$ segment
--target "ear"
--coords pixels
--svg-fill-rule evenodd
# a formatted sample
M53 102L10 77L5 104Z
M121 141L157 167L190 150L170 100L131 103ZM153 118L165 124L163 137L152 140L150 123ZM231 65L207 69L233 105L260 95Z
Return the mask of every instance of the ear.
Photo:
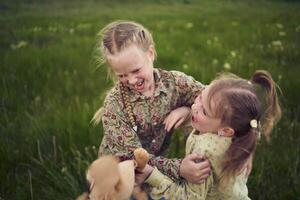
M155 58L155 53L156 55L155 50L155 49L153 45L150 45L148 49L147 53L152 62L154 62Z
M230 127L223 127L219 129L218 130L218 134L219 136L232 137L233 136L235 132L234 129L233 129Z

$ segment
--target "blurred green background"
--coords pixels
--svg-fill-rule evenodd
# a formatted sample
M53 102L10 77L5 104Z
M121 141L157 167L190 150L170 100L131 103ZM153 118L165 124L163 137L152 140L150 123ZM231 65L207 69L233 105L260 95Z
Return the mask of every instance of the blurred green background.
M97 152L102 136L102 125L94 127L89 123L93 115L101 105L106 92L113 84L107 77L105 68L98 68L93 60L93 50L96 43L96 34L106 24L117 19L133 20L142 24L152 32L156 45L158 56L155 66L170 70L173 69L182 71L193 76L207 85L218 72L227 71L235 73L247 79L257 69L268 69L282 90L281 101L283 109L283 118L273 132L271 143L261 142L257 150L252 173L248 181L249 194L252 199L300 199L300 169L299 165L300 151L300 105L300 77L300 2L295 1L233 0L149 0L57 1L36 0L18 1L0 0L0 111L0 200L47 199L74 199L85 190L84 172L89 163L97 157ZM174 136L170 156L183 156L184 144L183 137L178 133Z

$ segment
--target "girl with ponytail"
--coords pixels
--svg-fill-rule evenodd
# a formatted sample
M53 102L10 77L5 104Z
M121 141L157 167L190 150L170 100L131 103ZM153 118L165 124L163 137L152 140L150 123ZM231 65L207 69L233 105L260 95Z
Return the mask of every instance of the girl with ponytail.
M154 187L151 194L154 199L164 197L168 199L249 199L247 185L247 170L245 167L254 154L256 145L262 133L268 140L272 129L281 117L281 112L276 91L276 85L271 76L267 71L259 70L254 73L250 80L245 80L233 75L222 75L218 77L207 86L196 99L192 107L192 117L191 121L192 125L195 130L191 133L187 141L186 148L186 153L199 153L204 154L211 162L212 172L209 178L203 184L194 184L187 182L179 183L173 181L164 175L156 168L149 166L146 167L143 175L147 178L146 182Z

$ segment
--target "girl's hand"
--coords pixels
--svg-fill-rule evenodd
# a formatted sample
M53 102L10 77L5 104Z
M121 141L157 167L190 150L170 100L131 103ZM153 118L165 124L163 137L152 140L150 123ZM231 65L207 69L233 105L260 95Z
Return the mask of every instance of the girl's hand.
M181 164L180 167L180 176L184 178L188 181L192 183L198 184L203 183L210 174L211 169L210 168L210 164L208 160L206 159L201 155L194 153L189 155L188 155L183 159Z
M163 123L165 126L165 130L167 130L169 132L172 128L176 129L177 128L189 117L191 112L191 108L183 106L175 109L169 113L169 114L165 119Z
M135 184L138 185L142 184L149 176L152 172L154 168L148 164L147 164L143 170L142 172L138 171L136 171L135 176Z

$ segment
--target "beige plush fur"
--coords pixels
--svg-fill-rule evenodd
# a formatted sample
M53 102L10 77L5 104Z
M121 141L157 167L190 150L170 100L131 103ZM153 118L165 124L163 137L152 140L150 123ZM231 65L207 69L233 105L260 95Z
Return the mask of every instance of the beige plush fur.
M135 169L140 170L144 168L147 163L149 159L149 155L146 150L140 148L135 150L134 154L135 156L135 160L129 160L120 162L113 156L104 156L99 158L92 163L88 169L86 177L90 185L90 189L89 193L84 193L77 198L77 200L89 200L87 199L96 200L124 200L129 198L133 194L137 200L142 200L147 199L146 193L142 191L139 187L134 187L134 173Z

